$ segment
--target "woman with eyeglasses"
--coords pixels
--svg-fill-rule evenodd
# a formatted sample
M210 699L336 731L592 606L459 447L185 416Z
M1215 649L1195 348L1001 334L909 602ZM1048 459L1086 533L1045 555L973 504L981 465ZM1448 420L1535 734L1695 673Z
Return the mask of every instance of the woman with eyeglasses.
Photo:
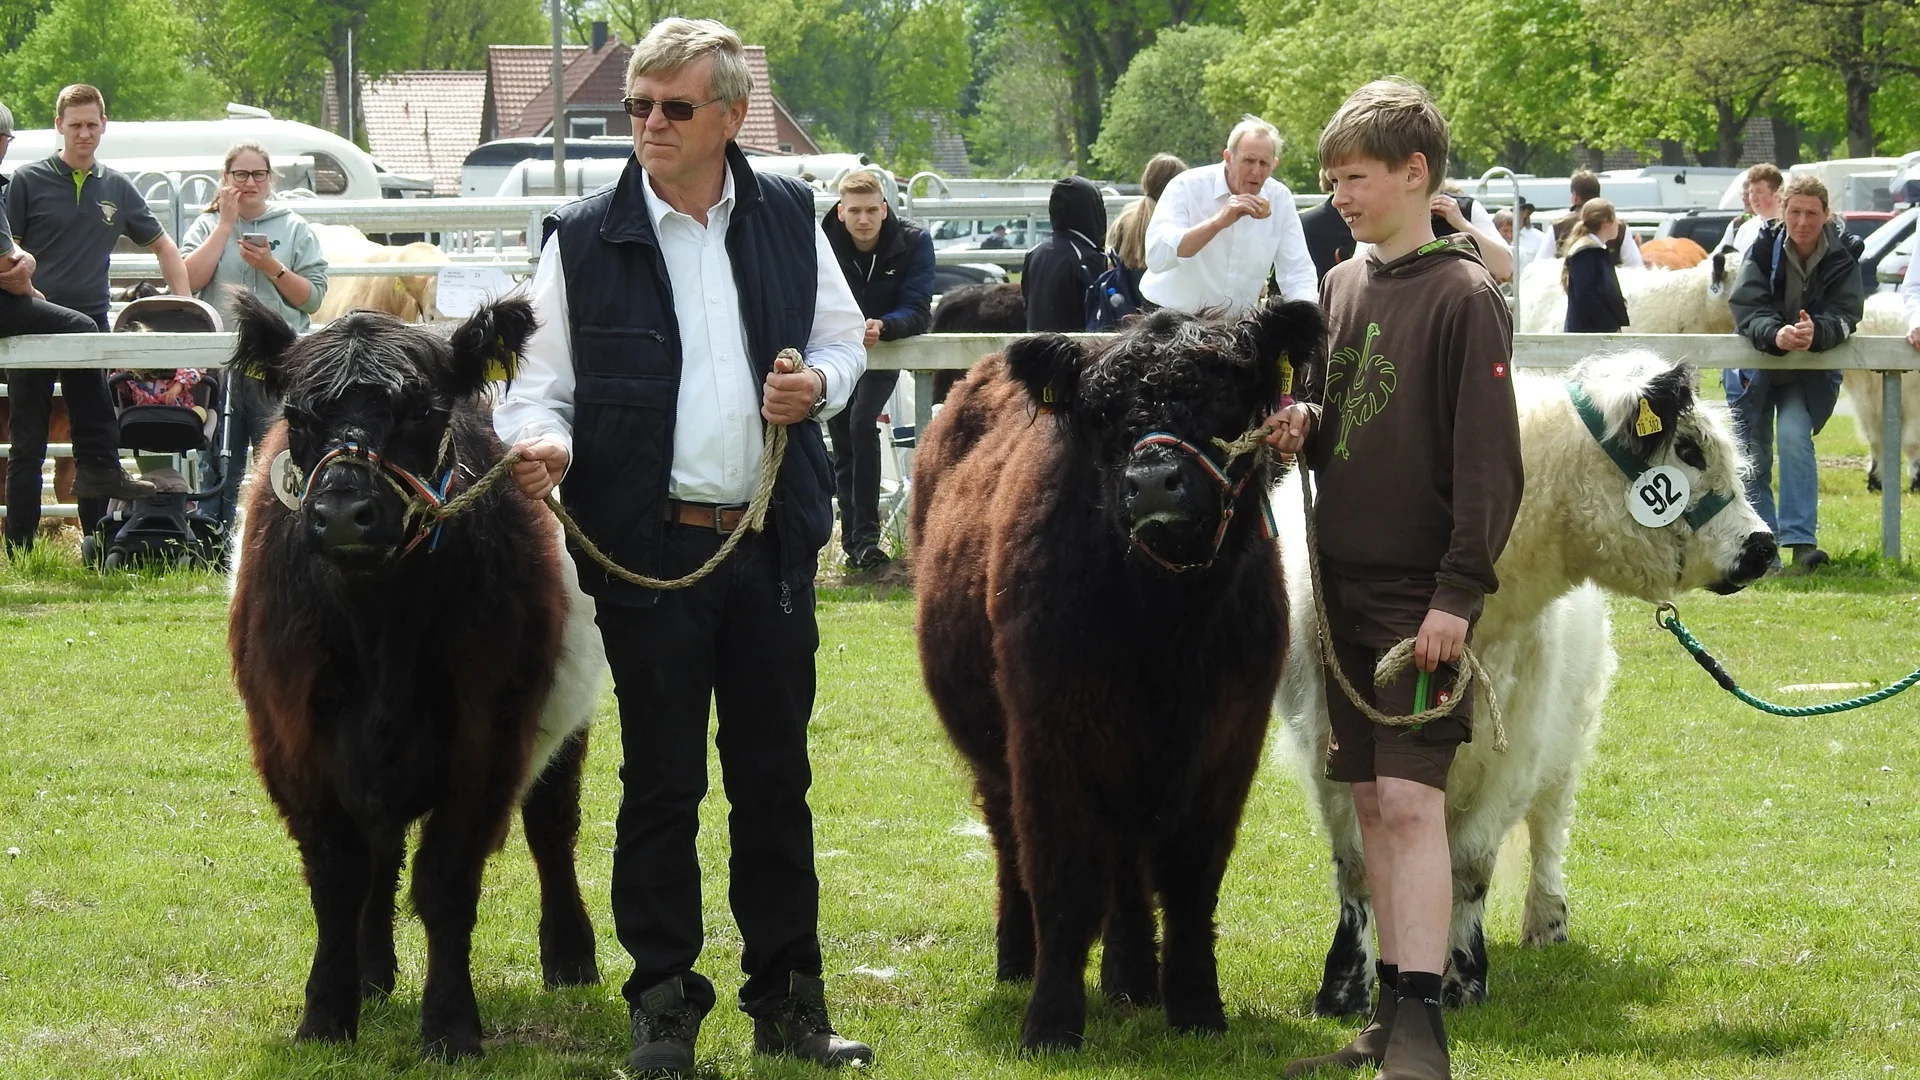
M310 328L310 315L320 308L328 287L328 268L318 237L305 219L282 206L268 205L274 179L267 151L254 141L236 142L225 155L220 186L215 201L190 225L181 244L190 283L197 296L225 312L230 310L230 295L235 288L251 292L301 334ZM221 520L230 524L249 449L257 449L272 409L260 380L235 374L230 396L236 434L245 435L245 444L235 441L232 461L225 478Z

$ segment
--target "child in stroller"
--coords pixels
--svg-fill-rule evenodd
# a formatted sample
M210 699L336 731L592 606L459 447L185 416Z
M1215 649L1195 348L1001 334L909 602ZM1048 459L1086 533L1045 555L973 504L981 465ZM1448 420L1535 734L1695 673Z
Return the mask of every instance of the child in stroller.
M186 472L168 466L147 470L146 476L159 489L155 495L130 503L114 501L93 534L82 540L83 559L110 570L138 563L214 566L223 551L222 527L216 514L209 511L218 501L225 462L215 459L213 437L217 429L216 405L223 399L219 377L196 369L118 370L108 376L119 422L121 447L140 453L182 456ZM208 332L220 329L220 317L207 303L189 297L158 296L134 301L116 317L114 332Z

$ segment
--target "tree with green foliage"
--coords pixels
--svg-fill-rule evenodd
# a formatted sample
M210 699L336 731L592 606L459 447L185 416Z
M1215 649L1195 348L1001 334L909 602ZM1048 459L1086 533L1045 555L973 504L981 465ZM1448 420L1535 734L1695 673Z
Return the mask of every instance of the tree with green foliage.
M219 115L223 87L204 70L190 66L186 58L194 25L166 0L56 0L12 53L0 59L0 100L8 101L20 126L52 126L52 108L61 87L83 81L101 89L111 117L125 120L206 118Z
M426 19L420 51L409 67L422 70L478 70L486 68L488 47L492 44L527 44L551 41L551 26L547 6L539 0L426 0Z
M1104 112L1100 136L1092 148L1093 163L1101 174L1120 181L1133 180L1155 153L1171 153L1195 165L1216 160L1239 113L1213 107L1204 95L1206 67L1221 61L1239 43L1239 33L1226 27L1190 25L1162 32L1155 43L1138 53L1116 84Z
M1824 70L1832 75L1844 104L1844 130L1850 157L1874 156L1878 143L1874 120L1874 99L1881 90L1920 77L1920 5L1914 0L1759 0L1783 12L1787 56L1796 66Z
M1074 116L1069 78L1050 39L1026 22L1008 19L988 29L981 42L975 70L985 73L978 91L977 108L966 126L972 161L984 175L1057 177L1072 170Z
M1012 0L1011 6L1018 16L1049 37L1067 69L1074 122L1074 155L1077 166L1084 172L1092 165L1092 148L1100 133L1104 106L1108 95L1138 52L1151 44L1160 31L1190 23L1233 23L1239 17L1230 0Z
M308 0L294 5L282 0L221 0L216 17L229 65L220 75L229 85L271 98L279 85L317 86L319 78L331 79L338 101L358 100L348 89L359 74L376 77L412 66L420 59L427 36L428 0ZM317 119L319 98L306 96L302 116ZM363 125L356 120L353 126L356 138L364 139Z

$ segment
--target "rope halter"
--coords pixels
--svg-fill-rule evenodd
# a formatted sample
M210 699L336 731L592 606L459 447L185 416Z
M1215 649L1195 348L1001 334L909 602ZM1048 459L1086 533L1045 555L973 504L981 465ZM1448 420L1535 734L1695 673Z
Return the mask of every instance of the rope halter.
M1213 440L1227 459L1224 469L1203 449L1168 432L1158 431L1148 433L1133 444L1129 454L1130 460L1148 448L1162 447L1194 460L1218 490L1220 497L1219 520L1208 556L1200 562L1176 563L1157 553L1136 534L1130 533L1130 543L1163 568L1175 573L1207 568L1217 559L1234 514L1235 505L1256 472L1259 459L1253 452L1261 446L1264 429L1256 427L1233 441ZM1266 492L1263 488L1256 495L1262 514L1263 535L1271 541L1277 534ZM1235 481L1230 475L1243 457L1251 462Z
M355 440L346 440L330 447L307 475L298 496L299 509L304 513L314 489L314 483L332 464L350 465L366 469L382 480L399 496L405 507L402 526L409 538L399 553L403 558L424 542L429 542L428 551L432 552L437 546L445 501L457 463L452 452L453 426L449 420L436 455L436 481L432 483Z

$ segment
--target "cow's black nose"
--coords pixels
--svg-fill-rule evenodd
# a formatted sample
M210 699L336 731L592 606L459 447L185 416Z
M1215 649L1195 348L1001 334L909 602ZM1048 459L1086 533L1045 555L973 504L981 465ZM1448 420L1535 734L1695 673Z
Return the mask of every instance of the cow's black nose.
M1125 487L1128 512L1136 522L1159 515L1177 515L1184 512L1183 502L1185 483L1178 462L1163 460L1129 465L1125 473Z
M316 494L307 506L308 527L313 535L324 547L333 548L351 547L365 544L378 519L378 513L373 496L347 491L334 490Z
M1774 563L1778 550L1777 542L1771 532L1759 531L1750 534L1743 542L1737 561L1724 579L1710 587L1710 591L1724 595L1734 593L1765 576Z

